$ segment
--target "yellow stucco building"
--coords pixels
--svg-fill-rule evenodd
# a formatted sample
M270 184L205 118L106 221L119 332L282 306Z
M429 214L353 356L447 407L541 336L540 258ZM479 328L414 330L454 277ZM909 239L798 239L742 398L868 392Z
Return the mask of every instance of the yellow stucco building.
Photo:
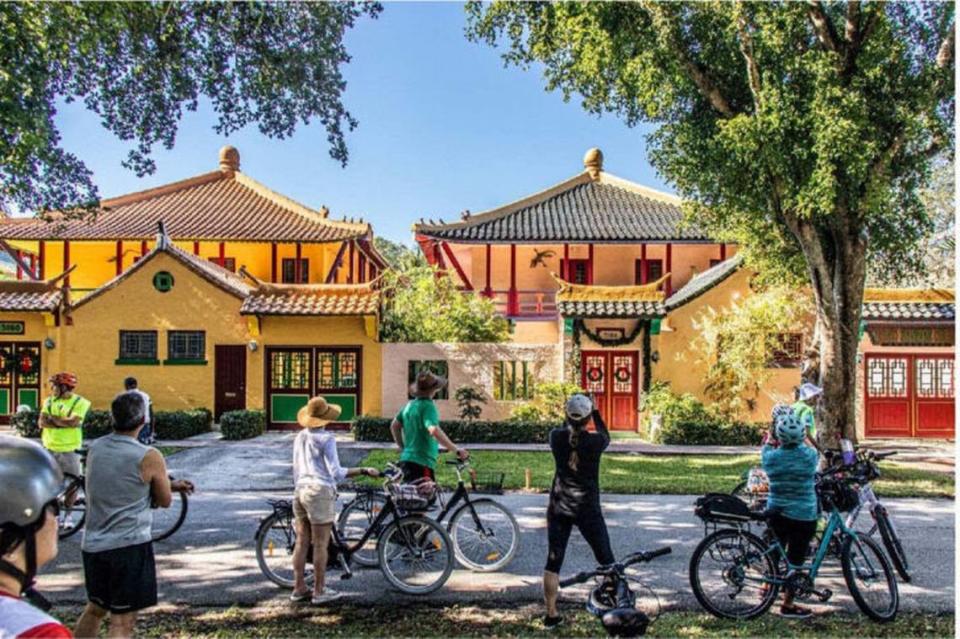
M0 282L0 354L13 362L0 377L0 416L7 416L21 404L36 406L47 390L42 382L57 370L72 370L80 378L79 392L103 409L129 376L136 377L160 410L208 407L218 418L225 410L265 409L270 427L293 426L297 410L317 393L342 406L344 424L360 414L380 414L379 294L373 283L387 264L373 247L372 227L364 222L333 221L326 210L314 211L275 193L239 172L239 154L230 146L221 151L218 171L128 196L105 200L97 218L50 224L39 220L4 219L0 225L0 236L18 259L20 281ZM36 370L16 365L37 360Z

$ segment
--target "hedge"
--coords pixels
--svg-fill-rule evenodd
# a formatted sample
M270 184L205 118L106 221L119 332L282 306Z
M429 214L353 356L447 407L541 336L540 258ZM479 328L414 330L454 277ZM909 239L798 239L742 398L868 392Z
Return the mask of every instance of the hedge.
M154 416L155 435L159 439L182 439L211 430L212 415L209 410L202 408L188 411L157 411ZM90 409L87 414L83 424L83 434L85 440L95 439L113 431L112 417L109 411ZM22 437L40 438L40 429L38 425L39 412L35 410L14 413L11 417L11 424Z
M550 430L560 426L560 424L533 422L516 422L470 421L451 420L440 422L441 428L454 442L467 444L474 443L545 443ZM356 441L388 442L393 440L390 431L391 418L361 417L353 423L353 431Z
M731 423L692 421L675 421L664 424L655 436L656 443L671 445L703 445L736 446L759 445L762 439L764 424Z
M222 413L220 420L220 431L224 440L240 440L256 437L264 433L266 429L266 420L265 411L259 410L236 410Z

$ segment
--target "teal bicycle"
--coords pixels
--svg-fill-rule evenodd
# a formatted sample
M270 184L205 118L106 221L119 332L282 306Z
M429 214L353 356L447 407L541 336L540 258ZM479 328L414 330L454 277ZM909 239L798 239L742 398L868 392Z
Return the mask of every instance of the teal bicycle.
M818 475L817 491L824 511L830 514L814 558L802 566L789 566L784 549L768 529L760 536L749 530L752 523L766 523L773 512L753 512L745 502L731 495L714 493L698 499L695 511L710 532L696 548L690 560L689 575L694 594L701 606L716 617L741 620L751 619L763 614L774 604L781 589L792 588L798 600L816 599L826 603L834 594L828 589L817 589L816 582L825 558L839 545L839 555L844 578L854 602L870 618L879 622L889 622L895 619L899 606L899 594L893 567L879 545L870 537L847 526L840 512L857 503L856 492L851 479L838 473Z

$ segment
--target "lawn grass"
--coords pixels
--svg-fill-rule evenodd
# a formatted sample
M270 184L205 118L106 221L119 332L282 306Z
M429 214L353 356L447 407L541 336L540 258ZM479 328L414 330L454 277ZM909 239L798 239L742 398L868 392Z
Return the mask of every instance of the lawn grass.
M178 446L156 446L157 450L165 457L168 457L172 455L182 451L188 447Z
M609 453L602 457L600 485L604 492L623 494L703 494L707 492L727 492L734 488L745 471L759 463L759 455L677 455L661 456ZM504 473L504 488L509 489L525 489L525 469L531 469L531 489L542 492L549 488L554 472L554 462L550 452L502 451L477 450L470 453L472 461L478 473ZM874 484L878 495L892 497L954 497L954 478L952 474L910 468L897 463L885 463L880 466L884 476ZM398 457L394 450L373 450L359 465L381 468ZM443 455L438 466L438 481L445 486L455 486L456 478L452 468L444 463Z
M562 607L566 623L557 631L546 631L540 621L541 605L501 607L491 604L484 606L460 605L433 607L425 605L365 606L335 604L327 608L280 606L253 608L178 608L153 611L142 615L137 625L137 637L249 638L260 637L420 637L605 637L600 623L579 605L569 604ZM752 621L723 621L705 614L689 612L666 612L648 630L647 637L808 637L821 639L829 637L954 637L954 615L900 614L894 623L881 625L871 622L862 615L829 614L801 621L789 621L771 614ZM79 609L57 611L59 617L72 626Z

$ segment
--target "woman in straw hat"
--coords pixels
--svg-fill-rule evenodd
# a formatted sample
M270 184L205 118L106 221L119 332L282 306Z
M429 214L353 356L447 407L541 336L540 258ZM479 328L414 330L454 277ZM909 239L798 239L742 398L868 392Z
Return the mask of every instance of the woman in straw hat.
M325 430L325 426L339 418L341 407L328 403L323 397L314 397L298 412L297 421L303 429L296 437L293 447L293 471L295 490L293 505L297 537L293 558L295 581L291 601L303 602L309 599L315 604L325 603L338 598L340 594L325 585L325 571L327 563L327 551L334 519L337 495L336 486L347 477L360 475L377 477L378 471L373 468L343 468L340 464L334 436ZM307 550L313 539L314 585L312 595L306 585L304 576Z
M399 465L404 474L404 481L411 482L424 478L434 480L439 448L438 444L442 444L447 451L455 451L459 459L464 460L470 456L465 448L458 448L439 426L439 414L433 399L439 391L447 385L447 380L428 370L421 370L409 390L412 398L396 416L391 425L391 433L401 453Z

